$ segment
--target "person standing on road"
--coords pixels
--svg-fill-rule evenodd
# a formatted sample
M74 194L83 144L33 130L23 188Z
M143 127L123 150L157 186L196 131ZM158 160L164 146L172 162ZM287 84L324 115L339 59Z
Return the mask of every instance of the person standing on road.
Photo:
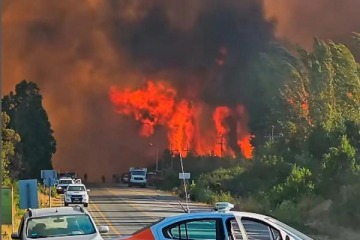
M87 176L88 178L87 173L84 174L84 178L85 184L87 181Z
M105 183L105 176L103 174L102 178L102 182Z

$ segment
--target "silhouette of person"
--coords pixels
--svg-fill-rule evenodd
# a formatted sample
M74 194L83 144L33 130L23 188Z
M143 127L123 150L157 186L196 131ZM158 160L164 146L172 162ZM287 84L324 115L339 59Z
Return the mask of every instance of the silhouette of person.
M88 177L86 172L84 175L84 181L87 182L87 177Z
M79 225L76 219L77 218L68 218L66 219L67 223L67 229L71 232L76 232L80 231L81 232Z
M103 174L102 178L102 182L105 183L105 176Z
M46 228L46 225L43 223L37 223L31 231L31 236L46 236L44 232Z

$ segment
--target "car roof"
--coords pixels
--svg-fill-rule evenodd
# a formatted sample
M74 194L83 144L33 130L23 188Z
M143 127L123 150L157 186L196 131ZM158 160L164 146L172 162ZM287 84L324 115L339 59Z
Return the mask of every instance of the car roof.
M200 211L202 212L197 212L183 213L179 213L179 214L163 218L168 220L173 219L175 220L176 219L178 220L183 218L185 219L190 217L203 218L213 217L215 215L235 215L231 213L233 212L225 212L207 211Z
M73 183L75 184L70 184L67 186L84 186L85 188L85 185L80 183Z
M74 180L70 177L62 177L58 180Z
M202 211L200 212L194 212L178 214L173 216L166 217L165 219L175 219L179 220L183 218L185 219L189 217L204 218L212 217L215 215L229 216L246 217L255 218L260 220L273 219L272 217L256 213L239 211L228 211L224 212L218 211Z
M70 207L56 207L48 208L32 209L28 209L29 217L38 217L51 216L72 215L76 215L87 214L87 210L80 206L72 206Z

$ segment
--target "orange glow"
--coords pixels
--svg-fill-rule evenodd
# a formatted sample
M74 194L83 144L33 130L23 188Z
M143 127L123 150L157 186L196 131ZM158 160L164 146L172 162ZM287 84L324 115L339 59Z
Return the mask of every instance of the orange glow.
M120 114L133 117L142 124L140 132L140 136L149 137L153 135L156 126L161 126L166 128L169 147L173 152L181 152L182 156L186 156L189 150L199 155L207 155L214 154L217 156L235 156L234 149L231 149L228 144L229 127L226 120L230 116L235 116L237 120L237 138L236 142L241 151L246 158L251 158L253 149L250 143L251 137L247 130L247 121L244 107L239 105L236 112L226 106L220 106L207 110L212 112L212 121L206 120L207 112L206 105L200 102L191 102L188 100L179 98L175 89L163 81L153 81L149 80L142 88L135 90L128 89L120 90L114 87L110 88L109 96L111 101L115 107L116 111Z
M295 108L296 109L300 109L301 113L306 120L307 120L308 124L312 126L313 124L310 115L309 104L307 98L308 100L308 95L305 91L301 99L301 102L297 104L295 100L292 98L291 97L287 99L288 104L289 104Z

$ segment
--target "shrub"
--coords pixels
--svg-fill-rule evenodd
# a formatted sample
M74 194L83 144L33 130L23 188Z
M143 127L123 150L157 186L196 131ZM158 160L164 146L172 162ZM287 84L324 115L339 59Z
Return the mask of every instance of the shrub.
M360 183L354 185L343 188L342 194L342 198L335 202L334 203L331 208L331 212L333 217L339 225L343 226L347 226L355 229L359 229L360 215L360 208L359 204L360 194Z
M310 194L314 189L314 185L311 177L312 175L309 169L303 167L299 167L294 165L290 175L287 177L286 181L275 186L267 193L265 195L273 206L276 206L280 204L284 201L298 202L298 199L300 199L305 195Z

